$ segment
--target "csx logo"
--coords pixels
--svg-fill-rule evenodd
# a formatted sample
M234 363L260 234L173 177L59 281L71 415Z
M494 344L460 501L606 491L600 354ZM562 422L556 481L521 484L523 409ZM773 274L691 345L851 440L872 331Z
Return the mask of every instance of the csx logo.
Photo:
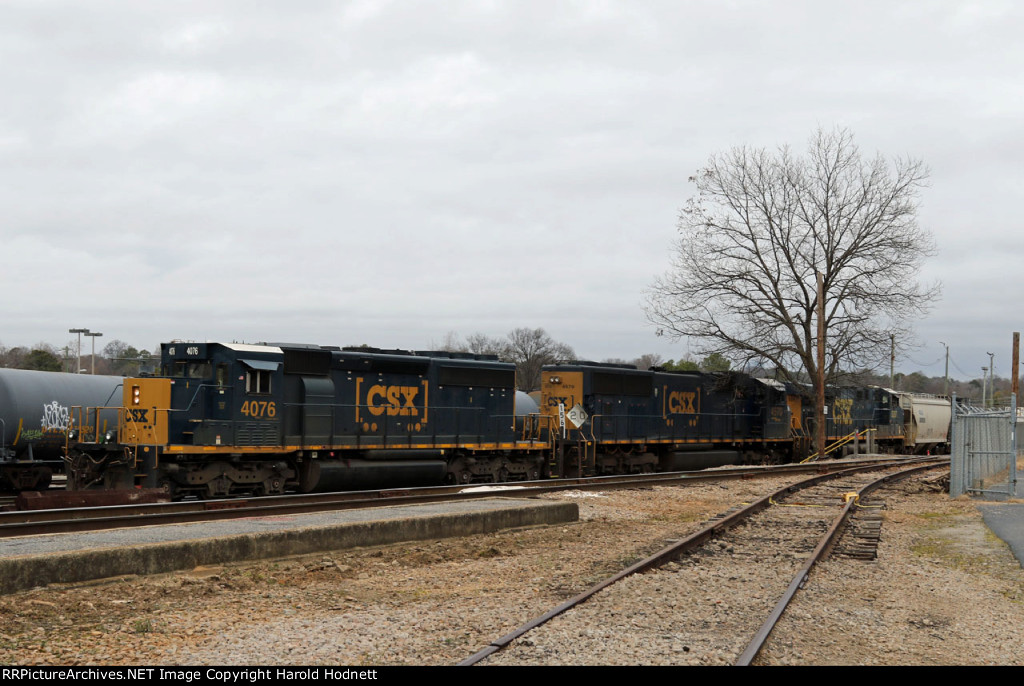
M836 399L834 402L834 418L836 423L843 424L848 424L852 423L852 411L853 399Z
M669 413L674 414L697 414L694 403L696 398L696 392L673 391L668 394L667 400Z
M144 423L148 422L148 410L144 409L129 409L128 411L129 415L128 420L132 422L139 422Z
M378 384L370 387L367 392L366 403L368 411L375 416L380 416L386 412L388 416L419 416L419 410L414 403L420 389L415 386L387 386Z

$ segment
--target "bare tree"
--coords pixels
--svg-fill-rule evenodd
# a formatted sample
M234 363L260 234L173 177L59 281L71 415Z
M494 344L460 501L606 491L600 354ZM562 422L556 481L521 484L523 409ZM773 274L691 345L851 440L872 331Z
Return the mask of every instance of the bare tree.
M484 354L495 355L502 359L510 358L508 342L499 338L492 338L482 333L476 333L466 337L466 344L468 351L477 354Z
M112 339L103 349L103 354L107 361L108 374L124 376L131 376L139 374L146 368L152 366L153 362L148 351L144 350L139 350L118 339Z
M468 352L468 349L459 336L455 331L448 331L440 344L431 339L430 346L431 349L451 352Z
M490 355L497 355L500 359L508 361L509 357L507 340L499 338L493 338L479 332L469 336L464 340L454 331L449 331L440 344L431 340L431 348L444 351Z
M660 354L654 353L645 353L637 358L632 362L639 370L647 370L653 367L659 367L663 365L664 359Z
M719 354L745 367L755 364L779 369L783 378L797 382L804 373L819 388L816 354L816 272L823 274L826 384L846 370L877 367L888 362L890 342L906 340L901 334L912 319L923 314L939 294L939 285L923 286L915 280L924 259L934 253L933 239L917 222L918 196L929 175L922 162L910 159L863 158L849 131L838 129L813 135L805 158L796 156L786 146L774 152L742 146L714 156L691 180L698 188L681 213L672 270L654 282L647 294L646 314L662 335L691 338L706 355Z
M518 328L508 333L507 359L516 364L517 384L518 389L527 392L539 389L542 366L561 360L572 360L576 355L570 346L553 340L543 329Z

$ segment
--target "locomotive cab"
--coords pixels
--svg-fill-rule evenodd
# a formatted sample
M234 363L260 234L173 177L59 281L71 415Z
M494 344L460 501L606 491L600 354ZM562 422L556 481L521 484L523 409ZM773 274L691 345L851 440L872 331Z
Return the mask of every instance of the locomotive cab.
M120 441L126 445L205 446L236 445L281 445L276 421L279 400L274 391L281 386L279 375L280 361L259 358L268 356L264 348L255 346L226 346L197 344L163 344L160 377L125 380L123 405L126 415Z

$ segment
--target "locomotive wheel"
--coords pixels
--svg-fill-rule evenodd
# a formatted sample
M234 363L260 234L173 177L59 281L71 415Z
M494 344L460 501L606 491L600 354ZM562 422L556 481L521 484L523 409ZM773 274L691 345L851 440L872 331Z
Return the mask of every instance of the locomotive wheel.
M231 494L231 490L232 482L226 477L222 476L211 480L205 485L205 498L215 498L226 497Z
M267 479L260 483L255 485L253 491L253 495L258 497L283 494L284 490L282 486L282 481L280 477L273 477Z
M159 487L166 491L172 501L176 500L182 496L179 493L178 485L169 479L165 479L160 483Z

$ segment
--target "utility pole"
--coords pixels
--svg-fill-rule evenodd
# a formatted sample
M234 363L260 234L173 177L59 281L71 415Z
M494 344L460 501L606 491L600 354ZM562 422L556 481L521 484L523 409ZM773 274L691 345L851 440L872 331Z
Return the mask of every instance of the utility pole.
M1011 391L1014 396L1019 397L1019 352L1020 336L1019 332L1014 332L1013 336L1011 382Z
M890 334L891 343L890 364L890 382L889 387L895 391L894 382L894 372L895 350L895 334Z
M824 295L823 276L820 272L816 272L817 292L817 348L817 370L818 374L816 406L816 450L818 454L818 459L824 459L826 418L825 411L825 338L824 303Z
M994 405L994 354L990 352L985 353L990 356L989 375L989 381L988 388L990 404L988 405Z
M948 397L949 375L948 371L949 361L949 346L943 342L939 343L944 346L946 351L945 360L945 372L944 391L944 395Z
M988 367L983 366L982 369L983 374L982 375L983 386L982 391L982 407L986 407L987 390L986 386L988 377L987 373L988 371Z

